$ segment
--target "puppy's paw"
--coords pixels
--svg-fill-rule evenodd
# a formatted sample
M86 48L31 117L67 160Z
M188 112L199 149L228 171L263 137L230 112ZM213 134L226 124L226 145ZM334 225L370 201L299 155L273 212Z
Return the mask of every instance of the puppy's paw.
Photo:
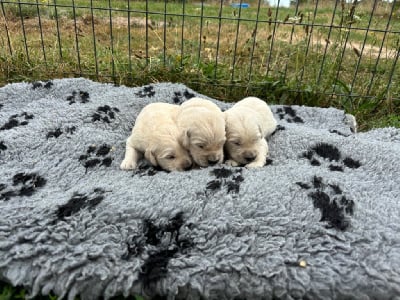
M120 167L123 170L131 170L136 169L137 165L133 160L125 159L124 159L121 164Z
M226 161L225 164L232 167L236 167L239 166L239 165L240 164L235 161L230 159Z
M248 164L244 167L249 168L259 168L264 166L266 164L262 162L253 162Z

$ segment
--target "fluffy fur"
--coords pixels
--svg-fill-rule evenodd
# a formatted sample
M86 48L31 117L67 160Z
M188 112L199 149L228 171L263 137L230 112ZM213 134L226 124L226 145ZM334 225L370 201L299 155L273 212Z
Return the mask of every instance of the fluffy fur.
M226 163L232 166L244 165L250 168L261 167L265 165L268 154L268 146L266 138L276 130L277 123L268 105L260 99L255 97L248 97L236 103L232 108L224 112L226 123L226 134L227 140L224 147L228 158Z
M178 127L183 131L180 139L182 144L190 153L194 162L201 167L206 167L210 165L214 165L222 162L224 157L223 154L223 147L226 139L225 134L225 122L223 113L218 106L211 101L195 97L183 103L180 108L177 118Z
M179 143L181 132L178 128L175 122L176 115L179 110L179 106L165 103L153 103L146 106L140 113L137 118L131 134L126 143L126 148L125 157L120 166L123 170L135 169L139 160L144 156L153 166L158 166L167 171L181 171L189 169L192 165L192 163L189 152Z

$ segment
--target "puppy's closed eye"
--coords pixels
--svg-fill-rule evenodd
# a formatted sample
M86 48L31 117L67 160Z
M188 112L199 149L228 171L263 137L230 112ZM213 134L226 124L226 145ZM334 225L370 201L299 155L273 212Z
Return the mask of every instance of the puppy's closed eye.
M240 140L232 140L228 141L228 142L236 146L241 146L242 144Z
M169 160L173 160L179 157L179 153L178 155L175 151L168 150L170 151L166 151L162 154L162 158L165 159Z
M197 144L196 146L201 149L204 149L205 147L205 145L203 144Z

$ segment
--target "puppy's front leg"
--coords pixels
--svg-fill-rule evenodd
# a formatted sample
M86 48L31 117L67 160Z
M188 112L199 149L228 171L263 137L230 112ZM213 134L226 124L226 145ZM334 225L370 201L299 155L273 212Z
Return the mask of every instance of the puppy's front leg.
M232 167L236 167L239 166L239 163L231 159L230 159L226 161L225 164Z
M142 153L138 151L133 147L130 145L128 141L127 140L126 146L126 150L124 159L119 167L124 170L129 170L136 169L137 165L137 163L142 156Z
M246 165L245 167L249 168L253 168L262 167L266 164L266 160L268 153L268 146L267 141L263 138L260 142L259 152L256 158L253 162Z

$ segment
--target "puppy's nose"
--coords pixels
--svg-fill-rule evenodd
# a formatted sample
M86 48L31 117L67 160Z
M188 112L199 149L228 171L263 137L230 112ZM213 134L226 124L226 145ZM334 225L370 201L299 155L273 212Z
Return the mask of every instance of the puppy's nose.
M255 154L248 154L244 156L244 157L247 162L251 162L255 160L256 156Z
M185 172L186 171L191 169L192 165L192 162L187 162L185 166L184 167Z
M219 161L219 159L208 159L208 164L210 165L214 165L218 163Z

